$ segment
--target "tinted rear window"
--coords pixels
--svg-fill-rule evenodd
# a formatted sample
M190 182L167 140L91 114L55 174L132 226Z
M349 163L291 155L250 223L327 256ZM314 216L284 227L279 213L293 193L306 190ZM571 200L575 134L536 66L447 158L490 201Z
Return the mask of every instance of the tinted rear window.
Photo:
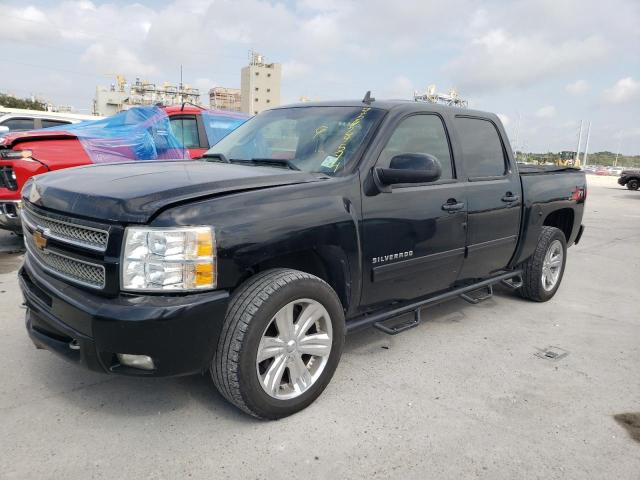
M506 165L504 153L497 129L490 121L481 119L462 117L457 117L455 121L463 153L463 157L466 175L471 178L503 176L506 171Z

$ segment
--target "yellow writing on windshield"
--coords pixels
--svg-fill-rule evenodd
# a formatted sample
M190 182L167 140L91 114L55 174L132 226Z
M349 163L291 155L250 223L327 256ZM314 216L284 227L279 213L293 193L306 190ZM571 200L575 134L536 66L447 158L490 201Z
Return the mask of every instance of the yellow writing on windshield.
M335 160L333 164L334 172L338 170L342 158L346 150L348 143L355 133L355 129L361 122L365 116L367 112L371 110L371 107L364 107L356 118L348 124L342 139L341 144L337 148L334 154Z
M324 125L323 125L315 129L314 139L315 138L323 135L328 131L328 127Z

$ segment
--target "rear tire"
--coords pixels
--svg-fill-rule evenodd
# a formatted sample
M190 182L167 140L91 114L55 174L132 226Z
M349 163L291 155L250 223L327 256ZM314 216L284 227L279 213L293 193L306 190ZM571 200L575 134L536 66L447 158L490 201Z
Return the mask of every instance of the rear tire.
M638 190L638 189L640 186L640 181L636 179L632 179L627 182L626 187L630 190Z
M523 284L517 291L521 297L538 302L545 302L551 299L557 291L561 283L565 267L567 254L566 241L564 233L555 227L543 226L538 240L538 244L533 254L521 265Z
M249 279L234 293L228 308L216 352L210 370L213 381L220 393L230 402L245 412L257 418L274 419L285 417L306 408L321 394L331 379L340 359L344 343L345 327L343 308L334 290L323 280L307 273L288 269L272 269L259 274Z

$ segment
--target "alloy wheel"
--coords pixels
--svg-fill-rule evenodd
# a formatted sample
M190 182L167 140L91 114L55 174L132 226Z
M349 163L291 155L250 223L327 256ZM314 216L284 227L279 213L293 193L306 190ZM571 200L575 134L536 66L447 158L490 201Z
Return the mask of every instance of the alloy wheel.
M329 359L333 337L331 318L323 305L313 299L300 299L289 303L280 309L273 317L262 334L257 353L256 366L258 377L263 390L272 397L281 400L286 400L298 397L308 390L319 378Z
M542 272L542 285L545 291L552 291L558 282L562 270L564 253L562 243L558 240L554 240L549 247L544 258Z

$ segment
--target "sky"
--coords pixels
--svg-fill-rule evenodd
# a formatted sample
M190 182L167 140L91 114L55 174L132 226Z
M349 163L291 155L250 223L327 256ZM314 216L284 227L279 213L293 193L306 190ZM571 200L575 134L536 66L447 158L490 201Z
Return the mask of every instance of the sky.
M250 48L262 53L269 62L283 63L282 103L297 102L302 96L317 100L360 99L368 89L375 98L412 98L415 90L422 92L432 83L443 93L453 86L472 108L499 113L513 143L518 139L518 149L537 152L576 150L580 121L585 120L582 149L586 140L586 123L592 122L589 151L620 151L625 154L640 154L640 0L544 0L506 1L458 0L439 1L425 0L325 0L273 1L253 0L94 1L78 0L60 1L0 0L0 91L21 96L38 95L55 104L70 105L81 111L89 112L97 85L113 84L115 75L122 74L132 83L136 77L158 83L179 81L182 64L184 81L206 93L213 86L240 87L240 69L247 64Z

